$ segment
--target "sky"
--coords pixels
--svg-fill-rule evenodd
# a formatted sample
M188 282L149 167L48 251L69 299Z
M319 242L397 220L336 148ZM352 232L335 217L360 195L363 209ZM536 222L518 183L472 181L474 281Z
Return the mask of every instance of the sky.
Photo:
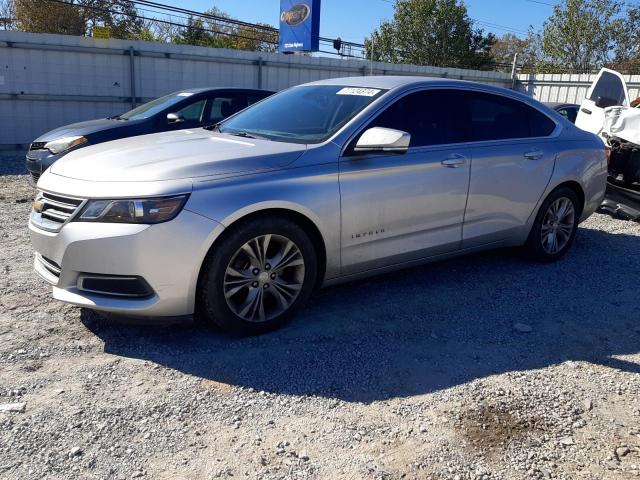
M334 38L340 36L343 40L362 43L381 22L393 18L393 0L322 0L320 33L322 37ZM470 17L477 21L477 26L501 36L505 33L514 33L519 36L524 36L530 25L537 30L551 13L553 0L465 0ZM279 0L165 0L161 2L198 11L204 11L214 6L236 18L251 22L260 22L277 26L279 19Z

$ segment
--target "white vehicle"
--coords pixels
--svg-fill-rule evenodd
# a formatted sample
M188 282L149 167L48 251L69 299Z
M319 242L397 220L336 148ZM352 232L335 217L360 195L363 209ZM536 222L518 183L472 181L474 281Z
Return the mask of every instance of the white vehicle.
M607 69L602 69L587 92L586 98L582 103L575 123L577 127L595 134L600 134L603 129L605 121L605 110L610 107L616 106L629 107L630 103L626 83L622 75L615 71Z
M608 69L602 69L588 91L585 99L582 103L576 121L576 126L582 129L599 135L609 149L608 178L606 196L601 208L612 214L632 219L640 219L640 108L632 108L626 83L623 76L619 73Z

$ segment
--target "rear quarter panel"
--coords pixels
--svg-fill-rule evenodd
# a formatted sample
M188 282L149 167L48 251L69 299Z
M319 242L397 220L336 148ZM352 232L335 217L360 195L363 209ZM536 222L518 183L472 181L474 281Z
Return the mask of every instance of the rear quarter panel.
M567 140L560 142L554 172L546 192L545 197L554 189L566 182L577 182L582 188L585 199L584 208L580 220L584 221L597 210L604 198L607 175L607 164L604 146L600 140L593 134L584 139Z

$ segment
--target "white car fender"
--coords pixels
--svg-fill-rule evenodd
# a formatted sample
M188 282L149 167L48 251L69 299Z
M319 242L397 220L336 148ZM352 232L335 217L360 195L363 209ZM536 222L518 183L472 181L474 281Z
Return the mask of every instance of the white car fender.
M605 120L602 132L610 137L614 136L629 142L640 145L640 109L636 108L630 108L618 106L605 109Z

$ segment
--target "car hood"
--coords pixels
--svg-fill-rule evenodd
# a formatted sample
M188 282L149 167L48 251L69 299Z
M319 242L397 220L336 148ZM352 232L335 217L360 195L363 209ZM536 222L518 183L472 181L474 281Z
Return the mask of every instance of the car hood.
M251 172L282 167L295 161L306 149L306 145L245 138L211 132L204 129L196 129L154 134L127 138L86 147L69 153L51 167L51 173L62 176L81 180L111 182L133 182L169 180Z
M48 132L35 139L34 142L49 142L60 138L76 136L87 136L97 132L117 129L130 126L134 123L139 123L139 121L123 121L104 119L93 120L75 123L63 126Z

